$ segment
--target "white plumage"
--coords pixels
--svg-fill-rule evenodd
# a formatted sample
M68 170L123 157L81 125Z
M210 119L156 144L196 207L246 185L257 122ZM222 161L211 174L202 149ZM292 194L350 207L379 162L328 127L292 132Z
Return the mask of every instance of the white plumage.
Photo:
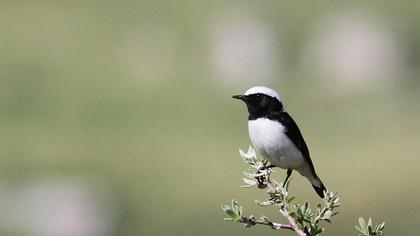
M256 94L260 93L261 94L265 94L269 96L277 98L278 101L281 101L280 97L277 92L267 87L261 86L256 86L251 88L244 93L244 95Z
M275 165L284 169L299 169L306 163L302 154L289 138L285 135L286 128L279 122L264 118L257 119L248 121L248 127L250 139L258 153Z

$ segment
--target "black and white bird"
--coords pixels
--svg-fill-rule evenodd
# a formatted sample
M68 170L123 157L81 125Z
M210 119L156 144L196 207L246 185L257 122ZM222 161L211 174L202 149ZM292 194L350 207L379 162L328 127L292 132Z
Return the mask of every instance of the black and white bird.
M308 179L319 196L323 198L326 189L319 177L317 175L313 164L311 160L309 150L297 125L290 115L286 111L278 94L273 90L266 87L258 86L249 89L242 95L234 95L233 98L243 100L246 104L249 112L248 123L248 129L250 138L253 145L259 154L270 162L274 166L287 169L287 173L286 182L294 169Z

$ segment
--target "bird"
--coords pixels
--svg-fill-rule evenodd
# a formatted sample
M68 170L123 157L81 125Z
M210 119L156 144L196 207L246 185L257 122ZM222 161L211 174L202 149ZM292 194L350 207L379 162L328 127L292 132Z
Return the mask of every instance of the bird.
M234 98L241 100L246 103L249 115L248 118L248 130L251 141L258 154L270 162L271 167L278 167L287 170L287 175L283 184L285 184L294 170L307 178L319 196L324 199L326 189L323 183L316 173L310 155L309 151L301 132L297 124L285 109L278 93L268 87L260 86L256 86L247 90L244 94L231 96Z

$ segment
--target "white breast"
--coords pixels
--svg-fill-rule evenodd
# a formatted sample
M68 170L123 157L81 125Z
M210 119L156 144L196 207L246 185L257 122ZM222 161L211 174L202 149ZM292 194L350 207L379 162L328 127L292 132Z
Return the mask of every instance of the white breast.
M273 164L281 168L288 169L297 169L304 164L304 159L301 153L287 136L285 133L286 129L280 122L274 121L264 118L260 118L255 120L250 120L248 123L249 134L252 142L258 153L268 160Z

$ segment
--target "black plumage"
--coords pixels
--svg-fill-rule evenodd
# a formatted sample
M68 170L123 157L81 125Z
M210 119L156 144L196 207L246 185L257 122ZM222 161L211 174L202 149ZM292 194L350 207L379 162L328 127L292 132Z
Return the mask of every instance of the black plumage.
M285 128L285 134L293 143L301 153L305 160L314 179L318 180L320 186L316 186L313 182L312 185L319 196L323 198L326 188L316 174L314 166L310 157L309 150L299 128L296 123L293 119L284 109L282 102L276 98L260 93L245 95L238 95L233 97L239 99L244 100L247 105L249 113L249 117L248 118L250 121L259 119L260 118L265 118L273 121L280 122ZM291 176L292 170L288 169L286 180Z

